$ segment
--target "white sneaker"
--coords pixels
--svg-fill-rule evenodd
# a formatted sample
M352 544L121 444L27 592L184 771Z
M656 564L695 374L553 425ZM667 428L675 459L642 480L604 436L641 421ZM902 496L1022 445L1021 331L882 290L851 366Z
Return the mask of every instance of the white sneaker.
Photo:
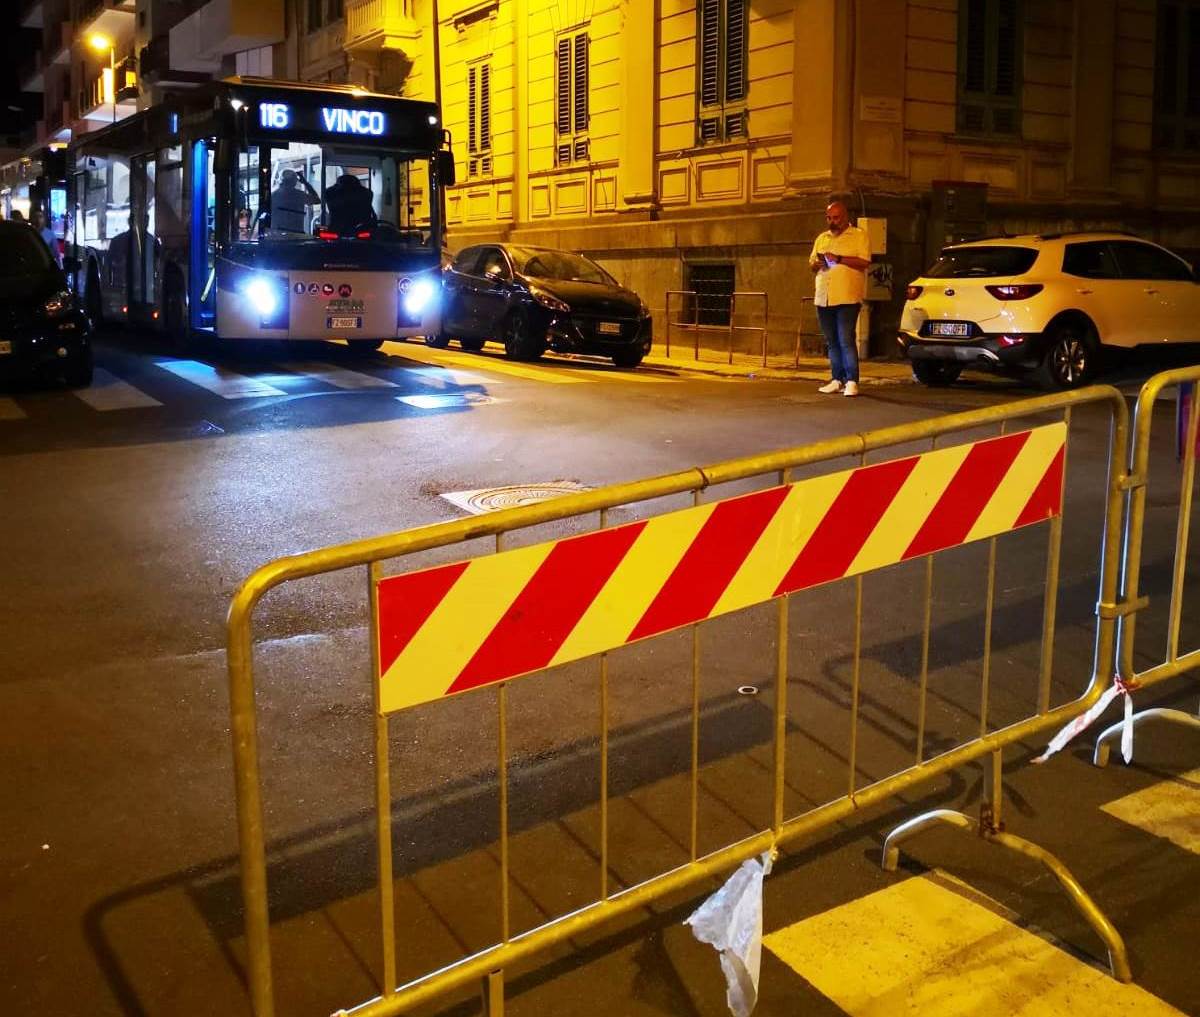
M846 397L854 397L858 395L858 384L854 381L849 381L845 383L844 389L842 394Z
M818 391L823 394L835 394L841 391L843 387L842 382L834 379L819 387Z

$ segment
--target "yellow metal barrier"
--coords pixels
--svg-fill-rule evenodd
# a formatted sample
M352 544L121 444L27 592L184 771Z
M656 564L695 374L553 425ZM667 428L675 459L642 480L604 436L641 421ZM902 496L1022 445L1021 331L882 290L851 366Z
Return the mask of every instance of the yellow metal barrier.
M596 900L522 934L510 935L508 885L507 684L499 683L498 703L502 936L497 944L401 986L396 986L388 714L379 699L382 683L375 681L376 811L382 956L378 976L379 996L351 1011L369 1017L404 1013L471 984L481 985L488 1015L501 1015L504 1008L504 970L611 920L730 871L746 859L809 836L972 761L989 757L993 792L980 822L989 839L1046 863L1107 946L1114 975L1125 981L1131 977L1121 938L1060 862L1033 844L999 831L994 821L999 806L1000 752L1007 746L1059 726L1089 709L1112 683L1116 619L1125 609L1118 597L1118 565L1128 414L1124 398L1112 387L1094 387L832 439L797 448L607 488L483 516L437 524L276 560L258 569L236 590L228 616L228 654L242 882L251 1001L256 1017L274 1017L266 861L253 665L253 613L264 594L283 583L354 567L365 567L373 619L378 617L382 561L482 537L493 537L500 553L505 533L598 512L600 530L606 530L610 509L690 491L697 506L700 493L712 486L759 477L789 487L794 469L853 456L865 465L867 454L926 441L939 448L938 439L995 425L1003 436L1009 421L1052 416L1065 440L1073 408L1088 405L1110 408L1111 430L1094 663L1088 684L1078 699L1051 709L1049 703L1062 519L1057 512L1049 523L1038 704L1025 719L990 732L987 720L997 537L1006 527L991 528L979 732L977 737L927 759L924 739L933 587L933 553L926 554L923 645L916 755L911 765L872 783L858 787L857 746L863 569L857 569L854 664L845 795L796 816L785 817L784 799L787 726L789 595L777 595L777 650L773 732L772 823L758 833L702 856L697 851L696 825L698 766L699 650L693 634L690 861L616 893L608 883L608 655L600 653L600 870ZM894 860L896 842L922 824L923 820L890 841L884 858ZM374 675L383 675L378 644L372 647ZM935 820L970 826L966 818L946 813Z
M1200 645L1180 654L1180 632L1183 615L1184 588L1195 482L1200 409L1196 394L1200 389L1200 366L1158 373L1143 385L1136 404L1130 461L1122 577L1123 600L1131 610L1120 618L1118 633L1118 673L1129 691L1147 687L1200 668ZM1189 384L1193 387L1190 412L1184 423L1175 543L1165 651L1161 662L1139 673L1134 660L1137 613L1149 603L1139 592L1144 538L1154 409L1163 391ZM1200 729L1200 717L1168 708L1153 708L1134 713L1128 723L1134 728L1151 721L1163 721ZM1093 760L1097 766L1107 765L1111 742L1120 737L1126 722L1122 720L1103 731L1096 741Z

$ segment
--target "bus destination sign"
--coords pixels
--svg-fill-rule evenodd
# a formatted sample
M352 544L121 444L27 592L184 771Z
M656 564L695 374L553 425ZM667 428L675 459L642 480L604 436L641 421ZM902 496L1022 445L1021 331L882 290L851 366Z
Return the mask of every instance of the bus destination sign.
M383 136L386 130L386 116L381 110L352 109L324 106L317 108L316 124L311 123L313 109L297 109L294 116L291 104L280 102L264 102L259 104L259 123L261 127L272 130L285 130L290 128L322 130L326 133L334 134L368 136Z

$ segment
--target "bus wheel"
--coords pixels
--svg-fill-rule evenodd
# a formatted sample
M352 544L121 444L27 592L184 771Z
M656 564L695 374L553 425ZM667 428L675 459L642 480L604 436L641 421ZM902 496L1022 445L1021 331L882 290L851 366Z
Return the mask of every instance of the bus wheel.
M360 340L350 340L348 345L351 351L358 354L364 354L376 351L380 349L384 341L383 339L364 339Z

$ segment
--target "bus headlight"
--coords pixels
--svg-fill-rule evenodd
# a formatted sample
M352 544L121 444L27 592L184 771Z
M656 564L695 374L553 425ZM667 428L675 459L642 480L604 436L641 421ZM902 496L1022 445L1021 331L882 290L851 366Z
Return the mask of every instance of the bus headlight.
M243 291L261 317L265 319L272 317L277 309L279 301L273 285L262 277L250 280L245 286Z
M437 287L431 279L425 277L412 280L406 291L402 295L402 303L404 311L411 317L419 317L433 304L437 296Z

